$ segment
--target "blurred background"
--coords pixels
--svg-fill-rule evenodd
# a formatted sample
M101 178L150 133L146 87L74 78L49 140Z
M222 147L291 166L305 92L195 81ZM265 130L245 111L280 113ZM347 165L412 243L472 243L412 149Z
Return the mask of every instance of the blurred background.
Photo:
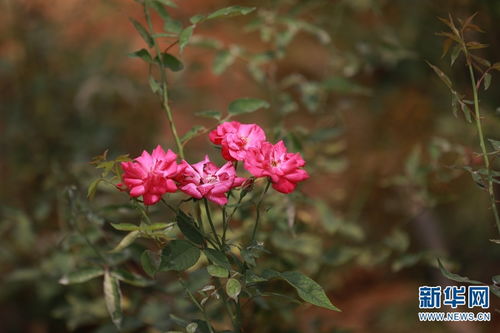
M461 167L481 165L476 128L452 114L448 90L424 61L439 65L452 78L457 89L470 96L470 86L463 58L450 68L448 59L441 59L443 39L434 34L447 28L436 18L451 15L464 19L477 11L476 23L486 32L472 37L491 46L480 53L492 62L500 60L500 2L493 0L420 0L269 0L263 1L179 0L169 14L184 26L193 15L236 4L259 8L247 16L210 21L196 29L192 42L180 56L177 45L170 51L182 60L185 69L169 76L171 105L180 134L195 126L215 127L214 120L197 117L194 113L210 109L223 111L232 100L242 97L257 97L269 101L272 108L237 118L243 122L255 122L265 128L273 140L284 138L293 151L300 151L306 160L311 177L290 200L276 195L272 200L283 213L274 224L265 223L265 246L280 257L270 255L260 259L268 266L302 269L320 283L342 314L291 303L276 311L257 304L243 308L248 317L244 332L496 332L500 330L499 300L492 294L491 323L422 323L417 320L419 285L452 285L435 266L437 256L454 272L487 283L499 272L500 246L488 240L499 238L488 205L488 197ZM81 224L91 240L107 248L120 236L107 226L114 218L105 206L125 200L123 195L103 187L91 204L86 199L87 187L99 174L88 161L108 149L111 157L129 153L133 157L160 144L174 148L174 142L156 96L149 90L147 65L126 55L146 46L129 21L129 16L143 21L142 6L131 0L3 0L0 5L0 286L0 332L115 332L106 312L99 281L66 287L58 283L59 277L82 264L90 250L74 232L71 207L76 203L88 222ZM125 288L125 332L162 332L175 329L169 315L188 307L179 290L168 290L129 288ZM480 93L486 137L500 140L500 78L494 74L491 89ZM207 150L217 156L204 135L186 144L187 161L200 161ZM158 31L165 27L156 15L153 20ZM166 49L173 42L167 38L161 41Z

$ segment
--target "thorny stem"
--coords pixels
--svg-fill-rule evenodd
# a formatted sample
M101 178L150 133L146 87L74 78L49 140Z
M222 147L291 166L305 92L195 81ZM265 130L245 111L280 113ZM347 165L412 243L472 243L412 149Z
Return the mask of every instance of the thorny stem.
M149 31L152 36L151 38L153 41L153 45L158 61L160 69L162 89L161 90L162 94L161 99L162 103L162 107L165 111L168 119L170 128L175 141L180 158L184 159L183 147L177 132L175 124L173 120L173 116L169 104L168 91L166 75L161 55L162 55L158 44L155 37L153 37L154 31L150 13L149 9L146 3L144 3L144 11Z
M253 243L255 239L260 219L260 208L263 201L265 195L269 188L271 184L271 182L269 179L264 190L263 191L259 200L256 207L257 214L253 230L252 234L251 243Z
M488 180L488 191L490 199L492 209L498 231L500 234L500 219L496 203L494 190L493 185L493 176L492 171L490 167L490 162L486 146L482 128L480 111L479 106L478 91L477 87L473 68L469 54L467 49L464 45L463 48L469 70L473 94L474 106L476 123L476 127L478 132L479 137L482 156L487 170Z

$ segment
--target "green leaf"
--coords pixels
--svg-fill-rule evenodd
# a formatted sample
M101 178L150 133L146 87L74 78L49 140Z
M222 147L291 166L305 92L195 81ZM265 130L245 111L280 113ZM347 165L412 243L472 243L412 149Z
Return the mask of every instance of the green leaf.
M189 242L185 240L173 240L163 249L162 254L160 266L160 271L167 271L169 270L182 271L186 270L196 264L200 256L201 252L200 250Z
M212 67L212 70L214 74L219 75L223 73L229 66L233 64L236 58L235 57L233 53L228 50L222 50L216 53Z
M103 179L101 178L95 180L89 185L87 193L87 197L88 199L92 199L96 193L97 187L99 184Z
M106 271L104 277L104 282L103 286L106 306L109 314L112 320L116 327L120 330L122 320L121 297L121 293L118 279L112 275L109 271Z
M183 50L187 45L193 33L194 27L194 25L191 25L182 30L179 36L179 44L180 52L182 53Z
M171 32L175 34L179 34L182 30L183 28L182 24L179 20L175 20L170 18L171 19L166 20L164 24L163 29L168 32Z
M491 85L492 75L490 73L486 73L484 79L484 89L487 90L490 86Z
M166 53L162 53L161 56L161 61L164 67L168 68L174 72L181 71L184 67L181 61L179 60L174 56L170 54ZM158 57L154 60L158 61Z
M120 251L124 249L130 245L140 236L140 231L139 233L138 229L127 234L119 243L115 248L110 251L111 253L115 253Z
M66 285L86 282L92 279L100 276L104 274L104 270L99 267L89 267L91 268L86 268L67 274L60 278L59 283L63 285Z
M222 278L227 278L229 275L229 271L225 268L221 266L215 265L208 265L207 268L208 273L212 276Z
M164 5L170 7L175 8L179 7L177 5L174 1L170 0L155 0L158 2Z
M313 280L299 272L294 271L290 271L281 273L274 271L267 270L266 273L265 278L280 278L286 281L295 288L300 298L307 302L317 306L336 311L342 311L334 306L326 295L324 291L320 285Z
M480 284L485 284L481 282L469 279L468 277L464 277L450 272L444 267L440 260L441 259L437 259L439 268L440 269L442 274L447 278L454 281L463 283Z
M453 49L452 50L450 57L450 66L454 66L453 65L457 59L460 54L461 54L462 50L460 45L455 45Z
M245 283L248 284L262 282L264 282L268 280L258 275L252 271L251 270L247 270L245 273Z
M111 225L114 229L122 231L132 231L139 230L140 228L139 226L131 223L111 223Z
M130 18L130 20L134 26L137 31L138 31L140 35L149 47L153 47L154 45L154 41L150 34L148 32L139 22L132 18Z
M242 15L246 15L250 13L256 9L255 7L233 6L223 8L216 11L212 13L207 16L207 19L215 19L221 17L226 17Z
M427 63L434 71L443 82L450 88L452 87L452 83L448 76L437 67L428 62Z
M184 144L186 143L193 138L203 133L207 130L204 126L195 126L192 128L180 139L182 144Z
M264 100L253 98L241 98L234 101L229 104L228 110L230 114L234 115L253 112L259 109L264 108L269 108L270 104Z
M156 0L147 0L147 4L157 12L162 19L163 20L165 21L170 19L170 16L165 8L162 3Z
M153 60L150 54L145 48L139 50L128 54L129 57L135 58L139 58L143 60L148 63L153 63Z
M150 277L154 278L155 275L158 270L160 262L155 257L154 252L153 254L150 250L146 250L142 253L141 258L141 264L143 269Z
M220 121L222 115L221 114L219 111L211 110L205 110L207 111L202 111L194 114L201 117L209 118L212 118Z
M179 210L176 218L177 224L179 228L185 237L192 242L196 244L200 245L204 244L204 238L203 236L196 226L192 217L186 214L181 210Z
M196 332L198 328L198 324L194 322L191 323L186 326L186 332L189 333L196 333Z
M153 93L156 94L156 93L161 91L162 88L161 87L159 83L153 76L149 76L149 81L150 87Z
M488 140L492 146L495 151L500 151L500 141L491 139L488 139Z
M229 270L231 269L231 266L227 257L221 252L211 248L205 248L204 253L209 260L211 262L216 265L221 266Z
M201 14L196 14L198 15L193 16L190 18L190 22L193 24L196 24L202 21L206 18L206 16Z
M137 274L133 273L120 269L118 270L110 272L112 276L119 280L131 285L139 287L145 287L154 284L154 281L149 280Z
M229 278L226 284L226 291L227 295L236 301L241 291L241 285L239 281L233 278Z

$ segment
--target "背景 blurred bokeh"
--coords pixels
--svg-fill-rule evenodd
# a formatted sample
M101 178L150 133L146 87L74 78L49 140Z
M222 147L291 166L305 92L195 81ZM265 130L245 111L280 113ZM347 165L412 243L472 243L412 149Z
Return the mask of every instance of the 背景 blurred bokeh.
M463 58L450 68L448 59L441 59L442 39L434 34L446 28L436 17L467 17L477 12L476 22L486 32L473 37L491 46L480 53L493 61L500 60L500 2L467 0L423 1L390 0L284 0L262 1L180 0L170 14L182 23L194 15L234 4L258 7L252 15L213 21L197 29L192 42L180 56L176 45L171 49L184 62L184 69L169 77L171 103L179 131L184 134L194 125L214 126L213 120L197 117L194 113L209 109L224 110L231 100L241 97L258 97L271 102L271 109L239 117L242 122L255 122L267 129L273 139L283 138L307 160L311 178L301 186L297 206L292 206L282 197L277 197L277 206L293 207L293 218L266 225L266 245L284 258L272 264L302 268L322 285L342 313L291 304L280 311L264 311L254 304L244 308L254 320L247 323L245 332L495 332L499 330L498 300L492 294L492 323L421 323L417 320L419 285L451 285L435 266L437 256L453 271L488 284L499 271L500 247L488 240L498 238L485 191L481 191L461 165L481 165L476 128L452 114L449 92L425 61L440 65L452 77L455 86L470 95L469 83ZM102 189L105 198L88 204L85 190L97 173L88 161L106 150L111 157L129 153L132 157L159 144L175 147L166 118L149 88L146 64L126 55L145 46L128 18L143 19L141 8L135 1L105 0L3 0L0 12L0 116L0 332L114 332L103 303L99 283L64 287L57 281L90 251L72 232L68 210L68 192L93 209L113 201L110 187ZM177 299L131 288L125 291L129 332L162 332L173 328L167 318ZM495 74L490 88L480 94L486 137L500 140L500 81ZM198 162L211 147L203 135L186 144L187 160ZM86 230L91 240L106 239L106 217L90 216ZM161 30L160 18L155 17L155 25ZM164 39L165 49L173 40Z

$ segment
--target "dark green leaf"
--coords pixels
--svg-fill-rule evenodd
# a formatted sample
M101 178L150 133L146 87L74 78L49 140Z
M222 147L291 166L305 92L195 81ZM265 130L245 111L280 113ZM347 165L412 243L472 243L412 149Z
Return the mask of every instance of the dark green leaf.
M186 270L196 264L200 256L201 252L200 250L189 242L185 240L173 240L163 249L160 267L160 271L166 271L171 270L182 271Z
M439 268L444 276L449 279L458 282L464 283L479 284L483 284L482 282L469 279L468 277L463 277L459 275L449 272L443 265L439 259L437 259Z
M170 0L155 0L158 2L164 5L170 7L175 8L179 7L177 5L174 1Z
M461 46L456 44L452 50L450 57L450 66L454 66L453 65L460 54L461 54L462 50Z
M133 24L135 28L139 33L143 39L147 44L149 47L153 47L154 43L154 41L150 34L148 32L139 22L132 18L130 18L130 20Z
M227 278L229 275L229 271L225 268L221 266L215 265L208 265L207 268L208 273L212 276L222 278Z
M170 19L170 16L164 6L160 1L154 0L148 0L147 2L149 6L155 10L164 21L166 21Z
M88 199L92 199L94 196L97 189L97 187L102 180L101 178L95 180L89 185L88 189L87 196Z
M182 30L183 27L181 22L170 18L171 19L166 20L164 24L163 29L168 32L171 32L175 34L179 34Z
M162 53L162 55L161 60L164 67L168 68L174 72L181 71L184 67L181 61L179 60L174 56L170 54L166 53ZM158 61L158 57L154 60Z
M60 284L66 285L86 282L92 279L100 276L104 274L104 270L99 267L91 267L89 268L81 269L77 271L64 275L59 281Z
M253 283L264 282L268 280L256 274L252 271L251 270L247 270L245 273L245 282L248 284Z
M186 214L181 210L179 210L176 218L177 224L179 228L185 237L192 242L196 244L200 245L204 244L204 238L203 236L196 226L192 217Z
M484 79L484 89L486 90L490 87L491 83L492 75L490 73L486 73Z
M341 310L334 306L326 295L324 291L320 285L313 280L299 272L292 271L280 273L275 271L267 270L264 277L269 279L272 278L280 278L286 281L295 288L299 296L305 301L314 305L328 309L336 311L340 311Z
M226 291L227 295L236 301L241 291L241 285L239 281L233 278L229 278L226 284Z
M122 320L121 297L121 293L118 279L112 276L110 272L106 270L104 277L104 282L103 286L106 306L109 314L112 320L116 327L120 330Z
M159 264L159 260L156 259L154 254L150 251L146 250L142 253L141 258L141 264L143 269L150 277L154 278L155 275L158 270Z
M234 101L229 104L228 110L230 114L234 115L253 112L259 109L264 108L269 108L270 104L264 100L253 98L241 98Z
M204 249L204 253L209 260L211 262L216 265L221 266L229 270L231 269L231 266L227 257L221 252L217 250L209 248Z
M128 54L129 57L136 58L140 58L142 59L148 63L153 63L153 60L150 54L145 48L139 50Z
M223 73L229 66L233 64L235 57L233 53L228 50L222 50L218 52L217 52L215 56L212 68L214 74L219 75Z
M495 151L500 151L500 141L491 139L488 139L488 140L492 146Z
M212 13L207 16L207 19L213 19L225 16L225 17L241 15L246 15L250 13L256 9L255 7L232 6L231 6L229 7L223 8L216 11Z
M189 42L190 39L193 33L194 27L194 25L191 25L182 30L182 31L179 36L179 44L180 52L182 52Z

